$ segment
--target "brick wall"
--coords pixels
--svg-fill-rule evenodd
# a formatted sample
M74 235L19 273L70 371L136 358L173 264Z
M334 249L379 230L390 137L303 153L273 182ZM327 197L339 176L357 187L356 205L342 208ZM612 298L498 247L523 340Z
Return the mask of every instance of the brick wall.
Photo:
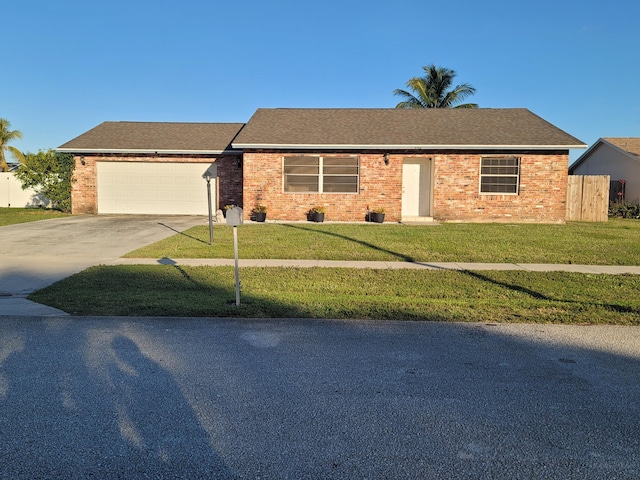
M260 153L252 152L244 154L243 162L244 180L244 207L247 218L253 206L260 204L266 205L268 209L267 218L271 220L286 220L295 221L306 220L309 209L314 206L325 206L325 221L365 221L368 209L383 207L386 212L385 221L399 221L401 213L401 193L402 167L399 161L391 161L386 166L383 154L360 154L360 192L356 194L331 194L283 193L282 153ZM317 152L295 152L295 155L317 155Z
M72 214L97 214L97 190L96 167L96 157L88 156L80 156L76 155L71 195L72 195Z
M360 153L360 192L356 194L319 194L283 193L282 152L246 152L241 162L234 156L127 156L107 155L101 156L83 155L85 165L81 165L81 156L76 156L75 182L72 187L72 213L97 213L97 196L96 161L203 162L216 161L218 174L218 208L233 204L243 207L247 218L253 206L263 204L268 207L268 220L305 220L307 211L313 206L320 205L325 207L327 221L364 221L368 210L381 207L386 210L386 221L396 222L401 220L402 198L402 160L409 157L428 157L433 159L433 191L432 214L435 220L475 222L527 222L560 223L565 222L568 152L503 152L521 158L519 195L479 195L480 158L497 152L411 152L390 154L388 166L384 161L383 153ZM305 152L314 156L317 152Z
M242 204L242 169L236 156L170 155L165 156L147 155L132 156L112 155L85 155L75 155L74 181L72 185L72 214L98 214L97 195L97 170L96 165L98 161L121 162L163 162L194 163L213 162L217 165L218 185L218 204L215 209L220 208L227 204Z
M433 192L432 213L433 219L445 221L486 222L522 222L559 223L565 222L568 152L504 152L504 154L518 156L521 160L519 195L479 195L480 158L489 155L496 155L495 151L485 152L409 152L389 155L389 165L385 165L383 153L360 153L360 192L356 194L295 194L283 192L282 156L291 153L249 152L244 154L244 206L247 217L253 205L264 204L268 209L267 218L271 220L305 220L307 211L313 206L322 205L326 208L325 220L346 221L364 221L369 208L385 207L387 221L400 221L402 208L402 163L404 158L415 157L433 158ZM307 154L317 156L317 152L295 152L296 155Z
M564 223L566 214L566 196L568 165L568 156L567 152L533 153L508 153L520 158L520 182L518 195L488 195L479 193L479 181L480 159L484 156L497 154L496 153L463 153L434 155L434 185L433 218L444 221L489 222L513 222Z

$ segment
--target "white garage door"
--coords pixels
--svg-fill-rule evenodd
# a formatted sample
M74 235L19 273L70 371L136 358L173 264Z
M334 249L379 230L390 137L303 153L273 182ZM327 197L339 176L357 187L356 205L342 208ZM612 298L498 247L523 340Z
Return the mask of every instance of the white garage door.
M208 208L206 180L202 177L207 170L212 173L211 188L213 206L217 205L215 194L215 166L210 163L161 163L139 162L97 162L97 196L99 213L136 214L169 214L208 215Z

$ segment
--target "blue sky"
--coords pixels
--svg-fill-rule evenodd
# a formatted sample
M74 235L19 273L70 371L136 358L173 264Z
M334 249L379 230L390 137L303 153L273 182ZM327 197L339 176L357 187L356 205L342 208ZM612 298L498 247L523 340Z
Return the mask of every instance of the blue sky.
M324 0L320 2L285 0L226 2L211 0L115 0L95 2L84 0L19 0L2 6L3 61L0 76L0 115L23 133L23 139L12 144L24 152L56 147L104 121L246 122L258 107L393 108L399 99L391 94L395 88L403 88L410 77L422 74L422 65L435 64L456 70L456 83L470 82L478 91L470 100L485 108L527 108L591 146L600 136L640 136L640 3L630 0L564 0L527 2L501 0L442 2L423 0ZM572 162L583 151L571 151Z

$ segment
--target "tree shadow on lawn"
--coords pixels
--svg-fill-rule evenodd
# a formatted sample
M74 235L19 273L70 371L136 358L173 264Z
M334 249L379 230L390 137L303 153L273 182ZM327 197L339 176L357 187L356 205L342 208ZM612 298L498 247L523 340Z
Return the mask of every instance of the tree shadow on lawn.
M285 227L308 231L315 233L319 233L343 239L355 243L359 244L370 249L389 254L400 259L401 260L407 262L416 263L416 261L413 257L386 249L365 241L352 238L342 234L309 228L302 226L290 224L284 224Z
M602 311L604 322L614 311L624 315L614 322L636 323L640 311L639 307L585 300L556 298L511 282L498 280L476 272L460 271L460 275L467 275L477 280L532 297L534 304L521 306L517 318L513 318L508 301L503 307L465 297L446 300L427 297L404 301L400 298L388 301L364 295L329 297L305 281L303 272L298 290L290 291L291 283L284 282L283 293L279 292L278 271L270 272L265 284L264 274L252 275L253 268L240 273L240 280L247 279L248 288L240 293L240 306L235 305L234 267L194 267L141 265L135 266L111 266L93 267L32 294L29 299L55 307L73 315L128 316L270 318L330 318L428 321L483 321L489 318L499 321L563 322L570 318L572 323L579 321L590 324Z
M208 242L198 238L191 235L189 235L170 226L163 223L158 223L158 225L162 226L177 233L178 234L189 238L201 243L207 244L208 246Z
M465 270L461 270L460 272L478 280L490 283L495 285L515 292L524 294L529 296L536 300L540 300L552 302L560 302L568 304L576 304L583 303L578 301L564 298L556 298L517 284L500 281L482 274L477 271ZM640 313L639 309L637 307L633 307L608 303L604 303L590 302L590 304L600 306L610 310L622 313Z

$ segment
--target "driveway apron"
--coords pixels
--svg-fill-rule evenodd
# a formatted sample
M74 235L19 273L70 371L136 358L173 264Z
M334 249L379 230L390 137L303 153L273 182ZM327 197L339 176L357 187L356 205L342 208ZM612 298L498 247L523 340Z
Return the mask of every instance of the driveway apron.
M0 300L15 296L23 296L83 270L90 266L111 261L133 250L183 231L193 226L206 223L206 218L197 216L149 216L128 215L124 216L76 216L0 227Z

